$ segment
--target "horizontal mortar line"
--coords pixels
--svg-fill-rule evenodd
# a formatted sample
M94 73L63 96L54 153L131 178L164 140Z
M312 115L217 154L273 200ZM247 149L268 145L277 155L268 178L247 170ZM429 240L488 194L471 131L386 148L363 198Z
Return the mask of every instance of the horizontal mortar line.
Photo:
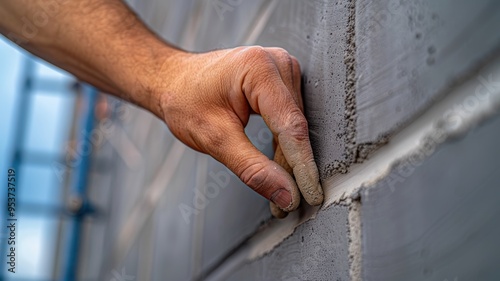
M351 165L349 173L335 175L321 182L325 193L325 202L321 208L306 205L299 210L289 214L287 218L280 220L272 220L266 228L256 234L234 254L238 257L239 262L230 264L229 268L220 267L213 272L208 280L216 280L230 271L237 268L243 264L259 258L271 251L292 234L299 225L314 218L319 210L323 210L334 204L349 200L356 197L361 187L371 185L387 175L395 163L404 159L419 149L419 145L423 139L435 130L436 122L442 118L443 113L458 104L462 104L465 98L473 96L478 83L474 77L480 76L487 77L492 74L495 78L500 76L500 56L494 62L483 68L476 76L472 77L460 86L454 89L440 101L430 107L419 117L398 133L392 136L389 143L378 150L369 159L362 163ZM472 112L469 116L464 116L464 126L470 127L493 113L500 105L500 88L491 94L490 100L480 101L476 111ZM460 127L457 131L467 131Z
M485 67L476 75L469 78L466 82L454 89L440 101L432 105L427 109L415 120L411 122L404 128L389 139L389 143L378 150L366 161L360 164L355 164L350 167L351 171L347 174L341 175L335 175L323 181L323 187L325 191L326 198L323 209L334 203L337 203L355 194L360 187L370 185L377 181L388 173L394 163L404 159L419 149L421 141L431 133L435 131L435 126L437 121L442 119L444 113L451 109L456 105L461 104L466 97L473 96L478 83L475 78L479 76L486 76L493 73L500 76L500 56L492 63ZM464 120L468 119L473 120L484 115L487 110L494 107L493 99L500 97L500 89L490 95L492 95L492 100L481 101L478 109L469 116L465 116ZM468 122L462 122L464 125Z

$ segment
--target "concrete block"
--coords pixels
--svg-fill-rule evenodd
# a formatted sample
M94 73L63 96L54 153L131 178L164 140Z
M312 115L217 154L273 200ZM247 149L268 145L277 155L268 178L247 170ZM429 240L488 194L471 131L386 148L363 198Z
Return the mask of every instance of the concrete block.
M243 281L249 280L349 280L349 227L348 223L349 207L341 205L335 205L317 214L316 219L307 222L299 226L294 233L268 254L254 261L243 266L231 275L227 280Z
M361 192L361 202L363 251L362 260L363 276L365 280L498 280L500 276L500 269L497 264L500 259L500 226L498 222L500 215L500 178L499 174L500 154L498 147L500 140L500 116L498 112L495 117L469 131L467 135L459 139L451 139L437 148L434 154L417 165L409 165L406 160L395 166L385 178Z
M419 0L415 1L405 0L388 0L380 1L358 0L356 4L356 112L357 116L356 137L356 144L375 143L383 137L395 131L435 101L440 95L461 79L475 72L492 54L500 50L500 34L497 29L500 24L500 2L484 0L475 1L461 0Z
M350 105L348 98L352 98L353 80L349 80L352 71L348 71L353 61L345 58L352 57L353 51L351 43L354 32L348 32L349 27L349 19L353 11L353 3L349 1L334 1L323 0L319 1L280 1L269 21L256 43L265 46L272 46L285 48L300 61L303 74L303 94L305 106L305 111L309 124L311 142L322 180L335 172L345 172L348 164L352 162L352 145L355 124L351 115L354 104Z

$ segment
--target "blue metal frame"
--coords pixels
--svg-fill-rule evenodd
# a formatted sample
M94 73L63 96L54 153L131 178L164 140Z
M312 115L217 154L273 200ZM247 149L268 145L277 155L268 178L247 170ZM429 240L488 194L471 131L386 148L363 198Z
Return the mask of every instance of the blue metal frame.
M88 177L91 166L91 155L81 155L81 161L78 167L73 170L72 175L71 190L72 196L77 198L83 202L82 207L78 212L72 213L62 208L52 208L48 206L29 206L38 210L42 207L45 215L57 215L63 212L70 215L72 220L66 232L67 236L65 240L66 244L61 248L64 259L63 260L67 262L61 266L60 280L69 281L76 280L80 250L82 222L85 217L94 214L92 206L87 198ZM34 73L35 61L31 56L25 59L22 75L23 79L21 87L17 97L16 112L13 121L12 145L11 166L8 168L14 168L19 176L22 163L34 161L41 165L50 165L51 161L54 157L60 157L60 155L55 156L50 154L39 153L30 157L25 156L26 152L23 150L25 137L27 132L28 118L32 104L33 93L36 87L34 87ZM95 123L95 106L98 94L96 89L84 84L82 92L85 106L81 113L80 119L78 140L81 145L88 146L92 145L86 136L90 135ZM3 270L0 274L0 281L6 280L6 278L20 280L14 276L7 276ZM6 253L7 242L0 245L1 253ZM1 254L0 259L3 268L5 262L5 255ZM18 209L21 202L18 201ZM19 191L19 185L17 187Z
M23 68L22 83L19 93L17 96L16 115L13 121L12 146L12 151L10 163L10 168L16 169L16 174L20 174L21 161L23 152L22 148L25 138L28 116L28 114L31 104L32 83L34 70L34 62L32 58L27 58L24 62ZM2 265L2 272L0 275L0 281L4 281L6 277L3 268L5 265L5 255L7 248L7 244L3 240L0 246L2 255L0 257L0 261ZM5 205L2 205L3 213L7 216L5 209L7 205L7 197L5 200ZM19 192L19 186L17 183L16 188L16 196ZM17 202L17 210L21 202ZM6 219L2 218L2 223Z
M90 169L91 159L90 153L82 156L80 164L75 172L76 176L73 185L72 183L73 195L82 201L82 210L76 214L69 230L70 236L68 240L67 260L67 264L62 275L62 280L69 281L76 280L80 247L80 239L82 227L82 221L87 214L91 213L91 208L88 208L86 192L88 185L88 177ZM83 93L86 99L86 108L83 112L81 119L82 122L81 127L83 128L79 137L79 143L86 146L87 145L92 145L86 136L90 135L93 128L94 128L95 116L95 105L97 98L97 93L96 89L88 86L84 86Z

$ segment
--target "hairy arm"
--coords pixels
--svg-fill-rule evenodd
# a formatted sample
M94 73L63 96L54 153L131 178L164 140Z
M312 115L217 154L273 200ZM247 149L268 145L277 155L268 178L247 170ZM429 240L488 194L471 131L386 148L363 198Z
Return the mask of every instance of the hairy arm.
M232 170L244 182L260 194L278 205L282 210L292 211L299 205L301 193L309 204L317 205L322 203L323 195L309 140L307 122L302 112L302 101L300 91L300 68L297 60L284 50L276 48L242 47L199 54L193 54L178 49L163 41L149 30L125 4L118 0L1 0L0 5L0 32L5 36L26 50L72 73L79 78L109 93L139 105L164 120L175 136L193 149L209 154ZM277 163L269 159L254 147L245 135L244 130L251 112L260 113L274 135L277 143ZM287 165L295 180L282 166Z
M14 42L30 52L72 73L80 79L94 85L107 92L130 101L150 110L155 114L159 116L158 102L151 89L152 81L161 66L160 62L164 61L173 54L180 51L170 46L165 48L166 44L148 30L140 20L121 1L93 0L80 1L62 0L5 0L0 5L0 32Z

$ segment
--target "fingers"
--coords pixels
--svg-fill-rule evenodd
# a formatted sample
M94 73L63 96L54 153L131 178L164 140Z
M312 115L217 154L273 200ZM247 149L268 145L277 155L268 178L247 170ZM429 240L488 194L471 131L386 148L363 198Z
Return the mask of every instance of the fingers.
M300 67L297 60L281 48L267 48L271 55L277 67L281 77L290 93L292 93L294 100L303 113L303 107L302 98L300 92L300 82L301 80ZM274 161L286 170L291 175L293 175L293 169L288 164L279 145L274 142L275 146L275 152ZM270 202L270 209L273 216L277 218L284 218L289 214L282 210L272 202Z
M252 109L261 115L266 123L277 138L286 161L292 169L299 189L307 202L312 205L320 205L323 200L323 192L319 180L319 176L309 140L308 125L299 105L298 95L294 94L300 86L300 79L297 85L295 77L300 76L296 70L287 71L281 64L281 58L278 66L274 64L274 55L270 55L262 49L255 48L252 55L259 64L248 71L243 83L243 90ZM289 80L288 76L293 77L293 83ZM291 93L290 88L294 89Z
M267 48L273 59L277 67L281 77L284 83L302 112L304 112L300 86L301 82L301 75L300 66L297 59L287 53L284 49L278 48Z
M275 162L282 167L291 175L293 175L293 171L292 169L288 164L285 158L279 145L278 145L275 150L275 154L274 159ZM270 206L271 214L276 217L279 218L283 218L285 217L289 214L278 207L272 202L270 202Z
M271 201L268 203L270 204L270 208L271 214L275 217L279 219L283 219L283 218L287 217L288 214L289 213L284 211L280 208L274 203Z
M227 132L230 127L229 134L218 134L222 137L217 138L215 133L209 135L211 139L205 142L204 146L210 148L209 153L235 173L244 183L263 196L274 203L282 209L288 212L297 208L300 201L300 194L292 177L283 168L273 161L270 160L256 148L253 146L245 134L241 125L236 123L229 126L227 122L219 128L213 127L220 132Z

